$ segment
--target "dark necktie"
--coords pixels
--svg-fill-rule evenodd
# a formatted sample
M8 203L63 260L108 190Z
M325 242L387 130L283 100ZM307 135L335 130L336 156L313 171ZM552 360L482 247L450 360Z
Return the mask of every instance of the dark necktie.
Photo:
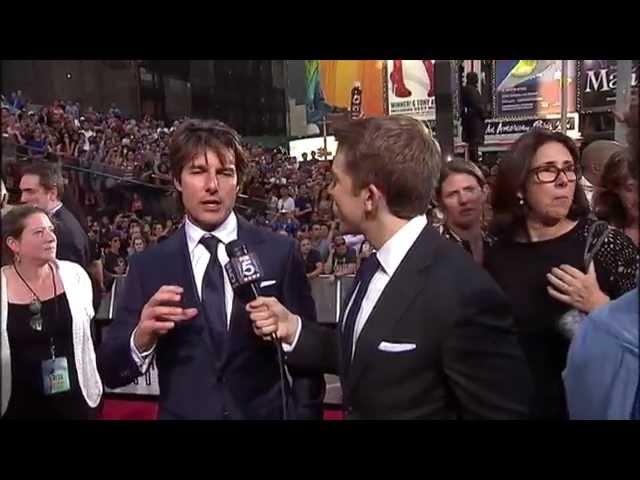
M380 265L378 260L376 254L372 254L361 266L356 277L355 282L358 286L356 295L351 305L344 321L343 337L343 347L345 371L348 371L352 359L353 343L355 332L356 320L369 285Z
M217 248L220 241L214 236L203 236L199 242L207 249L211 256L210 260L205 271L202 287L202 302L206 310L208 318L216 341L224 340L227 330L223 269L218 259Z

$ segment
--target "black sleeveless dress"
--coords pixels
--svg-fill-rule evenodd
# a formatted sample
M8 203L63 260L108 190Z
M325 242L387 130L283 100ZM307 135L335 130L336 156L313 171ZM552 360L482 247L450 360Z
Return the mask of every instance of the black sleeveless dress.
M41 331L34 331L29 324L32 317L28 305L8 303L7 328L11 355L12 382L10 400L3 419L94 419L96 410L89 407L80 388L76 367L72 336L72 317L65 292L42 303L43 327ZM54 338L56 357L66 356L69 370L70 391L45 396L42 376L42 362L51 358L50 337Z

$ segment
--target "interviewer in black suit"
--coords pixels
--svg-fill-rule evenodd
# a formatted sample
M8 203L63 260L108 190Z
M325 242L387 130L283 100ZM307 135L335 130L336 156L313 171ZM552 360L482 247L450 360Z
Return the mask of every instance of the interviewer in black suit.
M315 306L301 256L293 240L253 226L235 215L233 209L247 161L237 133L223 123L216 121L186 120L173 134L170 147L170 158L175 187L180 191L186 215L183 226L161 243L129 258L128 273L113 323L98 353L98 367L107 386L113 389L128 384L147 370L154 355L157 361L160 392L160 419L282 419L281 388L277 352L273 344L256 336L243 305L234 293L222 267L228 260L225 244L237 239L258 255L264 271L262 291L276 298L293 312L315 321ZM321 419L324 384L321 374L302 376L291 368L292 385L285 379L285 387L289 390L288 419Z
M394 116L353 121L335 132L339 147L333 165L334 180L330 190L344 233L364 233L377 253L364 262L354 282L355 290L348 298L346 312L336 330L325 328L289 312L274 299L260 298L247 306L257 334L268 335L275 331L286 344L288 365L307 371L322 371L340 374L347 419L525 419L531 387L530 375L516 339L508 301L490 276L461 249L442 238L428 225L424 212L439 174L441 160L435 142L419 122L408 117Z

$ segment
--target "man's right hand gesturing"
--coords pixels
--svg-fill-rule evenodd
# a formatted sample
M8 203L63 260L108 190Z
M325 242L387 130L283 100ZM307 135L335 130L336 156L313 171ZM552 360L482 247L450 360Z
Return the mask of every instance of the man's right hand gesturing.
M151 349L156 343L159 337L165 334L174 328L176 323L190 320L196 316L198 312L196 308L184 308L177 306L182 298L183 288L178 286L162 286L144 306L134 336L134 344L139 353L143 353Z

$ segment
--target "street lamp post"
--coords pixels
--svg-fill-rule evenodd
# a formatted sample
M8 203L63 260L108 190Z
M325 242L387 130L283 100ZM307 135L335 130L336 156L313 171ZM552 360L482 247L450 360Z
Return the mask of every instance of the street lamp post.
M562 60L561 63L561 132L566 135L567 127L567 114L568 104L567 106L568 90L567 80L568 74L568 60Z

